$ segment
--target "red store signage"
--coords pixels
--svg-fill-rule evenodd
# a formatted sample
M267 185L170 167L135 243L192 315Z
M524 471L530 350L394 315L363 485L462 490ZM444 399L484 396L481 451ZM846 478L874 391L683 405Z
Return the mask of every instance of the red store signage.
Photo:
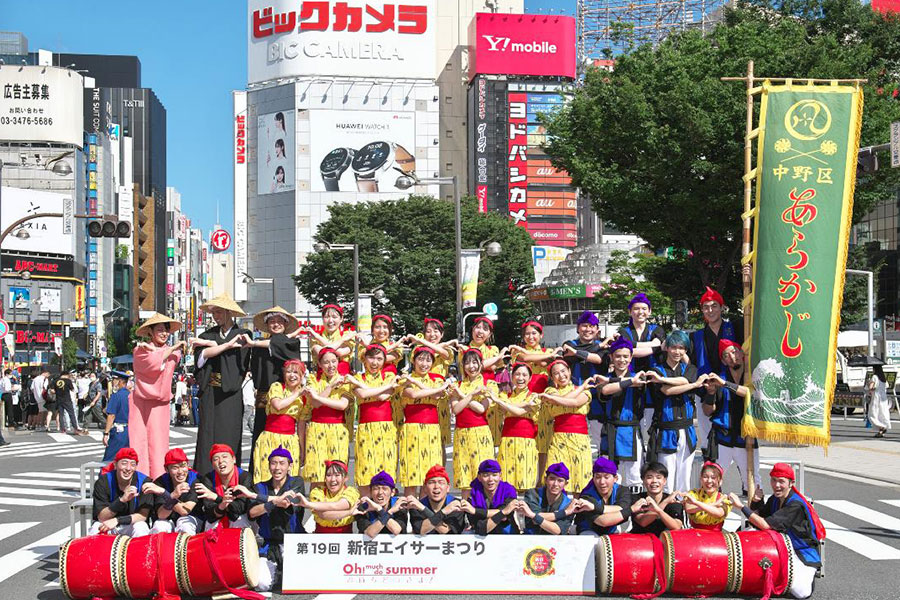
M288 33L310 31L360 32L379 33L394 31L400 34L423 34L427 29L428 15L426 5L400 4L380 4L360 6L350 6L347 2L311 1L300 2L300 11L289 11L276 14L271 6L254 11L252 15L252 37L258 39Z
M565 16L488 13L477 13L469 26L469 80L480 74L555 76L574 78L576 74L576 26L574 18Z
M509 103L508 124L508 155L507 159L508 181L508 210L509 216L517 226L527 226L527 117L526 113L527 97L526 93L509 93L508 98Z
M236 131L235 148L236 164L245 164L246 158L246 152L245 143L246 139L245 122L245 115L236 115Z

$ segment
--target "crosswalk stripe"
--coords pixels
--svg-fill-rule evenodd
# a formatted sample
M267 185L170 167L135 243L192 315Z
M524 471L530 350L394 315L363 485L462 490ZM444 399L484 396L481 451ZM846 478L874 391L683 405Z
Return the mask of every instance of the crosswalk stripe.
M58 442L63 442L72 443L77 441L75 437L65 433L61 433L57 432L58 433L49 433L48 435L53 439Z
M15 444L9 447L11 448L0 449L0 458L12 456L17 456L28 455L36 451L37 447L19 448L15 448ZM55 442L57 443L40 444L41 452L39 455L47 455L64 447L72 448L72 445L64 442Z
M4 523L0 524L0 541L11 536L16 535L40 523L41 522L14 522L12 523Z
M23 570L30 567L39 561L57 552L60 544L69 538L69 527L67 526L62 529L43 538L5 555L0 558L0 583Z
M891 516L874 510L850 501L842 500L825 500L816 502L816 506L824 506L832 510L840 512L852 517L869 523L879 528L900 532L900 519Z
M69 468L65 468L57 469L58 472L76 472L76 473L80 472L80 467L67 467Z
M0 493L5 494L21 494L37 496L52 497L78 498L79 494L74 492L50 490L46 489L19 487L12 487L0 486Z
M824 519L820 519L827 532L826 544L832 542L840 545L871 560L900 560L900 550L878 541L870 537L847 529L841 526Z
M7 478L0 478L0 484L9 484L19 486L29 486L40 485L42 489L55 489L59 488L74 489L79 489L79 482L75 481L50 481L42 482L34 480ZM22 489L30 489L26 487L22 487Z
M880 501L882 502L896 507L900 507L900 500L894 499L884 499Z
M70 480L80 480L80 474L74 473L58 473L50 471L52 472L30 472L16 473L13 475L17 477L34 478L39 478L49 480L55 480L59 479Z
M182 433L178 431L170 429L169 434L170 439L179 439L188 438L195 437L188 434Z
M62 503L62 500L42 500L30 498L24 498L18 497L14 498L6 497L0 497L0 505L13 506L22 506L43 507Z
M67 449L57 449L53 451L37 452L22 454L18 456L21 458L33 458L49 456L60 458L75 458L93 455L99 456L103 454L104 447L99 444L97 446L85 447L76 451L71 451Z
M103 436L103 432L97 431L89 431L88 435L94 440L100 442L102 442Z

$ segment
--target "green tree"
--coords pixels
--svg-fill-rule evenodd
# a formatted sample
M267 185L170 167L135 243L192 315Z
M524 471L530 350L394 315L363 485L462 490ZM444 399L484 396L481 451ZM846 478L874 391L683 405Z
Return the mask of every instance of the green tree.
M610 280L595 296L595 309L601 312L610 311L612 320L622 323L627 322L629 318L627 307L630 300L636 293L642 292L647 295L651 303L653 317L660 319L673 315L673 299L659 289L649 277L658 263L669 263L668 258L652 255L633 255L624 251L613 251L607 263L606 270Z
M386 312L393 317L397 334L421 331L424 316L437 317L445 323L445 339L455 338L455 276L454 204L427 196L412 195L405 199L357 204L336 204L329 207L330 218L319 226L315 240L341 244L357 243L359 247L360 292L365 293L382 284L386 297L385 305L373 300L373 313ZM530 248L533 241L524 229L516 226L504 215L478 213L475 198L464 198L462 205L462 244L464 248L476 248L484 241L495 241L501 243L502 251L498 257L482 256L478 292L478 306L491 301L499 306L498 339L509 341L517 334L518 325L534 313L530 301L512 293L509 289L534 281ZM353 296L352 256L350 252L335 251L313 254L294 280L300 293L318 305L334 301L344 306L347 320L352 322Z
M105 336L107 351L107 357L114 357L118 355L117 351L117 347L113 331L108 330Z
M74 368L76 365L77 360L76 355L78 348L77 344L74 338L68 337L63 340L62 347L62 363L64 371Z
M696 30L675 34L654 47L646 45L618 58L613 72L591 69L566 108L546 118L549 142L547 148L555 165L569 171L575 184L591 195L598 215L627 232L641 236L655 250L671 247L689 250L687 261L694 273L688 288L671 297L694 296L694 290L708 284L723 292L727 300L741 297L738 261L740 257L744 131L746 116L745 86L721 81L720 76L744 76L749 58L754 60L757 77L867 78L861 145L875 145L889 140L889 122L900 119L900 102L895 98L897 66L900 62L900 28L897 16L883 16L856 0L794 0L775 3L742 3L706 36ZM900 184L899 170L884 169L858 177L853 217L857 220Z

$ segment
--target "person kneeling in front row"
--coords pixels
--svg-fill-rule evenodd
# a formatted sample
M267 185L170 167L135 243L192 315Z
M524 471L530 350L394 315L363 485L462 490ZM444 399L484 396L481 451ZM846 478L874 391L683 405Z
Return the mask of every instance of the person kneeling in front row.
M556 463L547 467L544 486L530 490L526 493L517 510L525 519L524 533L529 534L559 535L568 533L573 521L575 513L585 505L578 499L573 500L565 491L565 487L569 479L569 471L564 463Z
M127 447L119 450L116 454L113 462L103 468L93 490L93 522L87 534L94 535L104 533L119 534L134 537L146 536L150 533L147 521L153 506L153 497L140 491L149 477L137 470L138 456L134 449Z
M195 483L195 489L201 502L208 529L215 527L219 524L225 527L242 528L250 526L248 514L251 495L252 478L249 472L245 472L235 464L235 455L231 447L226 444L213 444L209 454L210 461L213 465L213 470Z
M152 482L145 483L141 491L155 496L154 516L155 520L150 533L186 533L192 536L203 529L204 518L202 508L193 486L198 477L196 472L189 468L187 457L182 449L178 448L167 451L164 459L165 473Z
M600 455L593 463L593 478L581 492L580 501L590 505L589 509L581 510L575 519L576 529L579 535L590 535L597 536L619 533L619 525L627 522L635 510L643 506L645 502L640 500L633 504L629 489L617 483L617 467L614 462Z
M466 528L466 519L461 507L461 500L448 494L450 487L450 479L446 470L441 465L435 465L429 469L425 475L423 489L426 495L416 503L410 506L409 515L413 533L418 535L437 534L460 534Z
M497 534L516 534L521 532L515 518L515 512L518 506L517 492L513 486L501 480L501 468L498 462L492 459L486 459L479 464L477 478L471 482L471 493L468 500L461 503L461 508L467 513L472 532L478 535Z
M372 477L369 488L371 494L366 497L361 497L354 510L358 532L373 538L380 533L385 532L396 535L406 532L408 517L407 509L411 498L394 496L395 484L393 478L384 470Z
M644 465L642 472L642 479L644 491L636 496L636 500L645 502L633 513L631 533L637 534L644 533L651 533L658 536L668 530L678 530L684 528L684 505L678 501L675 494L666 494L664 490L667 482L668 470L661 462L652 462Z

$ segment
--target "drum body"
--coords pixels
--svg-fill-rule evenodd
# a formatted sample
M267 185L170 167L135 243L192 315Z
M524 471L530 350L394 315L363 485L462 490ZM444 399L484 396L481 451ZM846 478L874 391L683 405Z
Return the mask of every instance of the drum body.
M596 551L596 568L598 583L598 593L620 596L650 593L660 590L654 567L654 536L650 534L616 534L599 536Z
M789 589L792 582L792 561L793 547L785 534L778 533L772 534L766 531L740 531L730 541L733 567L729 571L728 592L746 596L762 596L765 592L766 569L772 569L773 582L776 589Z
M735 535L723 532L689 529L664 532L662 536L669 593L686 596L713 596L723 594L728 589L730 549L725 537Z
M245 587L254 588L258 583L258 546L251 528L224 528L189 537L184 549L184 556L175 556L176 568L182 568L181 583L182 593L194 596L204 596L224 592L224 586L235 588ZM219 578L214 571L205 545L215 559L224 581L220 582Z
M99 535L69 540L61 545L59 555L59 573L61 590L71 599L89 599L95 597L107 598L124 595L124 589L121 585L122 573L115 567L123 561L128 538L124 536Z

